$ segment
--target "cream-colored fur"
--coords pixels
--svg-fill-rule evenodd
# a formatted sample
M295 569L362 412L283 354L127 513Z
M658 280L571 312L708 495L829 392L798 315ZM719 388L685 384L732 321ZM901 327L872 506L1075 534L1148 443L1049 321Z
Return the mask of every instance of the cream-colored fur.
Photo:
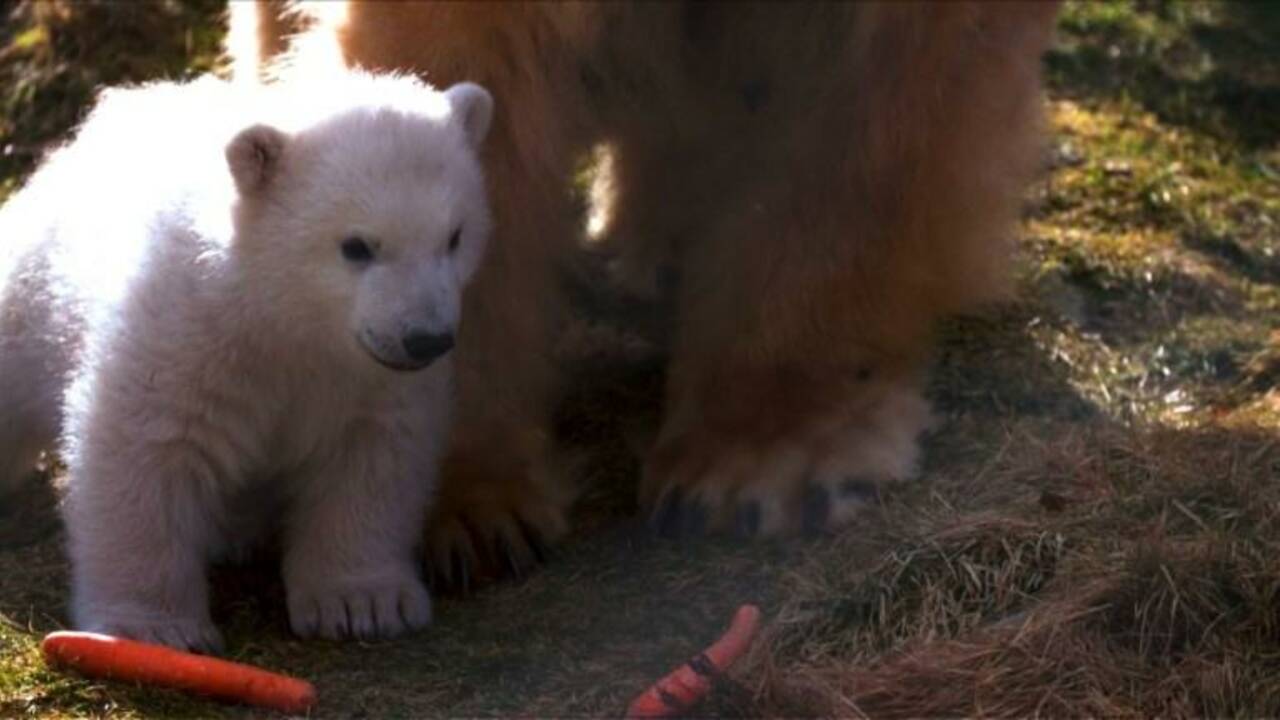
M80 130L0 213L0 443L7 484L60 435L69 478L65 509L71 559L74 626L178 646L213 650L221 644L206 603L205 564L277 528L284 542L283 569L292 626L301 635L386 637L428 623L431 603L413 557L450 418L452 366L447 351L460 318L461 293L480 262L489 232L489 215L476 151L489 126L493 100L479 86L462 84L439 93L410 78L347 73L313 84L303 82L260 88L211 80L109 91Z

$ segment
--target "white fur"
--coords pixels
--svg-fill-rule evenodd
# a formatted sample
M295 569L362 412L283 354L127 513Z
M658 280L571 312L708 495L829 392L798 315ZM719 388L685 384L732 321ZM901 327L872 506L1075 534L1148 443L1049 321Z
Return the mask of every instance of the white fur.
M285 544L283 567L292 626L301 635L384 637L428 622L431 604L412 559L447 429L451 373L448 355L413 373L389 368L406 360L402 337L412 332L451 333L459 321L461 292L477 266L490 230L476 147L486 129L492 100L475 85L447 95L407 78L350 73L310 85L234 86L214 80L107 92L72 143L56 153L0 214L0 490L9 485L60 435L69 477L65 511L73 570L73 621L80 628L194 648L215 649L221 642L206 605L205 564L277 525ZM372 262L356 263L342 257L341 243L357 234L379 250ZM448 239L461 226L461 244L451 253Z

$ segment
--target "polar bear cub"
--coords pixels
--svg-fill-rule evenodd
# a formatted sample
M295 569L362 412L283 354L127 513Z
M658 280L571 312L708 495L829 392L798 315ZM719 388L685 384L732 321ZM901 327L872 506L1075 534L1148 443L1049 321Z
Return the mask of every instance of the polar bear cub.
M205 566L269 531L280 533L290 623L298 635L383 637L427 624L432 608L414 557L449 420L452 348L464 290L483 254L491 223L477 151L491 121L492 99L482 87L463 83L440 92L407 77L351 73L312 84L302 80L260 87L209 80L109 91L78 132L0 212L0 490L59 440L68 471L64 510L72 567L72 613L75 627L188 648L216 651L222 642L208 609Z

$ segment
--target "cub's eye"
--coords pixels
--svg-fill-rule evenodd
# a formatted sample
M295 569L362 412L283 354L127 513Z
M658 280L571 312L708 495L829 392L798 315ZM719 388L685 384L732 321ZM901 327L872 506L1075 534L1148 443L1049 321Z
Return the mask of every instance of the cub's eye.
M462 231L460 227L455 229L450 237L448 244L448 249L451 253L456 251L460 245L461 233Z
M341 253L345 260L355 263L367 263L373 260L374 256L374 250L366 241L359 237L354 236L343 240L340 247Z

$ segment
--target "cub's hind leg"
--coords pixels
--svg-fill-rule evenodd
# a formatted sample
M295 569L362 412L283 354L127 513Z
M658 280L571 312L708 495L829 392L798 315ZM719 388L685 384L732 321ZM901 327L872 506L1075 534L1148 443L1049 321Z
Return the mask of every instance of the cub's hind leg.
M19 261L7 278L0 276L0 499L31 474L41 453L54 450L62 428L64 392L81 347L83 324L74 301L51 292L53 269L46 257L32 255Z

